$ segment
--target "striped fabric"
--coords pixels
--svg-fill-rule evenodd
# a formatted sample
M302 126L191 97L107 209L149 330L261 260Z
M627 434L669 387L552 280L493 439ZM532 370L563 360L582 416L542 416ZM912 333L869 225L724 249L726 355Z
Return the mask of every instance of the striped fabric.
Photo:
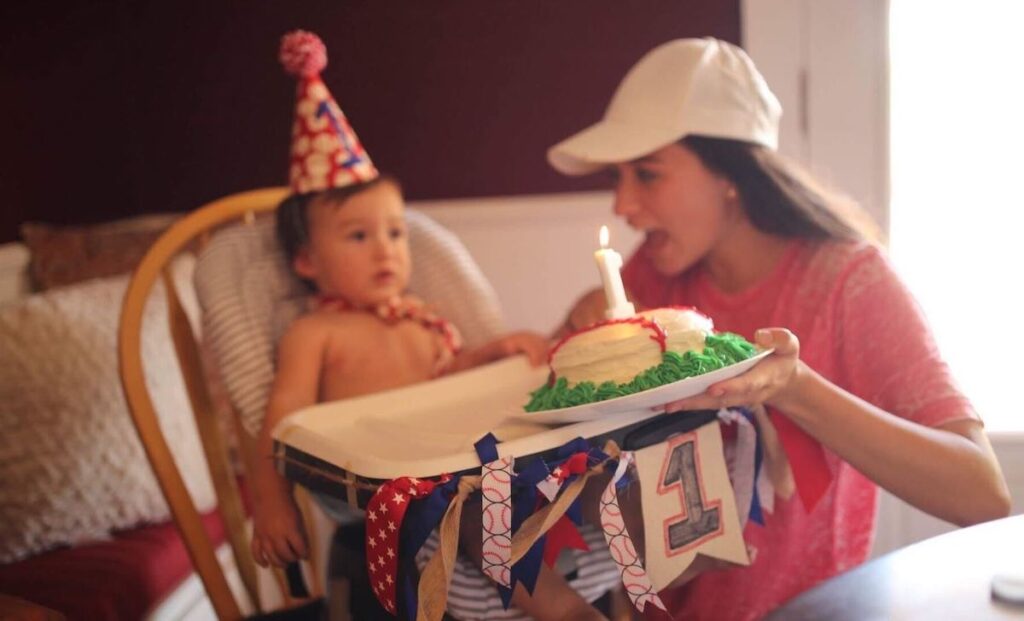
M496 587L467 557L460 555L457 559L448 595L447 613L461 621L494 620L526 620L531 618L513 606L505 611ZM586 552L572 549L565 551L562 555L571 555L572 562L568 563L570 571L575 570L575 575L569 574L569 585L590 604L620 583L619 572L610 555L602 531L591 525L585 524L579 529L590 550ZM421 572L440 545L436 530L428 539L416 557L417 566Z
M220 231L202 252L198 260L195 275L195 287L203 312L203 326L233 405L238 409L245 429L254 436L260 427L274 373L274 345L287 326L304 308L306 291L292 274L276 241L273 218L261 218L251 225L239 224ZM450 232L420 212L411 209L406 211L414 267L409 288L427 302L437 313L457 326L469 348L483 344L503 331L503 324L496 294L462 243Z

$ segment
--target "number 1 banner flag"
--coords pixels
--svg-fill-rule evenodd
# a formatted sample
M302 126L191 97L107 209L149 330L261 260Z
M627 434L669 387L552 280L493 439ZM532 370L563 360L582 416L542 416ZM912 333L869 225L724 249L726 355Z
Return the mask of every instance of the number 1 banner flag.
M641 500L645 534L645 566L655 591L660 591L684 572L698 554L745 565L750 562L744 541L735 499L723 453L723 446L719 423L715 421L690 432L671 437L668 441L635 451L636 468L641 490Z

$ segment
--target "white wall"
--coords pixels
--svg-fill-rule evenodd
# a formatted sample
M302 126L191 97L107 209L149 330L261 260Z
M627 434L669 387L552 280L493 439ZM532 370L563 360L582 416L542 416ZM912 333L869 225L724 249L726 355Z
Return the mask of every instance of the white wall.
M889 220L888 19L888 0L743 0L741 8L744 45L781 101L784 109L780 150L860 201L887 232ZM926 515L884 492L880 505L875 556L955 528L949 524ZM1024 513L1024 433L996 433L989 433L1014 499L1013 513Z
M641 237L612 213L612 195L608 192L594 192L489 198L413 202L409 205L418 208L457 234L465 244L495 288L502 303L508 329L526 329L549 333L561 323L572 304L583 292L601 284L593 254L598 246L598 232L601 225L608 225L611 234L610 245L628 259Z
M741 6L743 45L781 101L783 110L779 151L803 164L822 180L856 199L886 231L888 227L888 49L887 28L888 2L884 0L745 0Z

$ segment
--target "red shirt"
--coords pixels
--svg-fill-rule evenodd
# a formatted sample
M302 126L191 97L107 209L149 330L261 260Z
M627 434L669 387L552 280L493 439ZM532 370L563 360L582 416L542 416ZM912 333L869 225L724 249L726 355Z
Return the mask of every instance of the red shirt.
M668 305L693 305L713 319L717 331L732 331L752 340L756 328L785 326L800 338L802 360L831 382L890 413L930 426L978 416L956 386L937 349L921 310L878 247L863 243L794 241L769 275L745 291L730 295L719 290L699 265L676 277L661 276L641 251L635 253L623 270L624 283L636 302L647 308ZM870 553L877 501L877 486L826 448L825 455L833 481L811 511L806 511L797 493L787 500L777 498L764 526L749 522L743 536L755 550L751 566L705 573L683 587L660 594L675 618L727 620L759 618L795 595L836 574L863 562Z

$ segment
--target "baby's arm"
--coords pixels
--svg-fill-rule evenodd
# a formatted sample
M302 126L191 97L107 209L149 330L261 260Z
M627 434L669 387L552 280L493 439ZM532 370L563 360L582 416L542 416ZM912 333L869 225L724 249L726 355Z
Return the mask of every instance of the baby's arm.
M478 366L517 354L525 354L533 366L538 366L546 362L550 346L549 341L539 334L524 331L513 333L503 336L475 349L461 352L456 358L448 372L457 372Z
M326 334L321 324L311 317L303 317L292 324L279 343L278 364L265 418L257 439L257 451L256 462L253 466L254 500L254 528L252 548L255 561L262 566L270 564L282 566L307 555L307 543L299 514L292 495L292 485L276 470L273 457L273 440L271 434L276 424L299 409L317 402Z

